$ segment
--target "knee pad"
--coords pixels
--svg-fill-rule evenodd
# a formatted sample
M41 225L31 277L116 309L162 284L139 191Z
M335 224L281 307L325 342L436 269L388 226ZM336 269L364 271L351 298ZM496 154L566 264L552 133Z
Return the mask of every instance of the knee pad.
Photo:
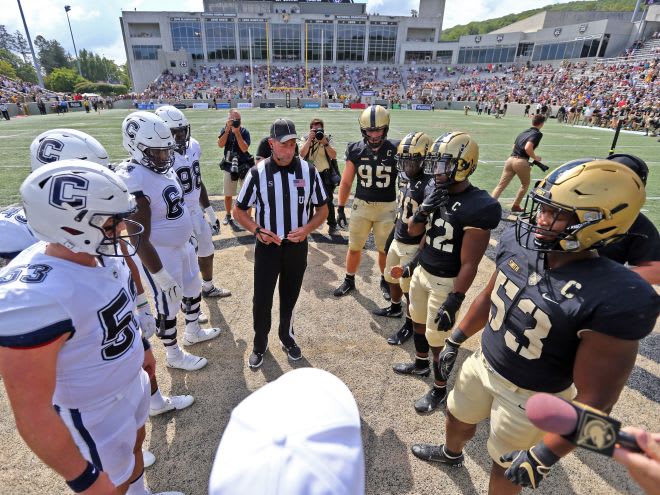
M429 344L424 334L420 334L415 331L413 336L415 349L418 353L422 354L426 354L429 352L430 348Z

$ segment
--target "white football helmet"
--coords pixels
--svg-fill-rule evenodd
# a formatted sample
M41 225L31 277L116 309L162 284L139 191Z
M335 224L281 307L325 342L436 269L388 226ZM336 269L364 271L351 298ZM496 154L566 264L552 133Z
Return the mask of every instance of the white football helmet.
M135 199L128 191L122 179L109 169L92 162L74 159L58 161L41 167L29 175L21 186L20 191L29 227L38 239L48 242L58 243L76 253L82 252L94 255L124 256L119 245L119 239L130 240L129 250L134 252L137 248L143 227L135 222L125 219L135 211L136 206ZM134 236L120 236L117 229L122 221L129 222L140 226Z
M88 134L74 129L52 129L42 133L34 139L30 146L31 167L33 171L42 166L59 160L74 159L88 160L104 166L109 167L110 163L107 152L100 142Z
M142 111L132 113L125 118L122 124L123 147L128 151L135 162L139 163L157 173L166 174L174 162L174 141L171 131L162 119L155 114Z
M175 148L178 153L184 154L189 145L191 134L190 124L183 112L175 107L170 105L164 105L155 110L155 112L166 124L170 129L175 142Z

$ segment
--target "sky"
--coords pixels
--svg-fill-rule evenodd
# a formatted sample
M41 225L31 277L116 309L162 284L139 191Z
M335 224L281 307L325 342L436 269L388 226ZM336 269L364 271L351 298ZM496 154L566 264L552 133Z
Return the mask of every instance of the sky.
M84 48L122 63L126 60L119 19L122 10L144 10L179 11L183 2L179 0L69 0L56 1L51 0L22 0L21 2L32 40L39 34L48 39L57 39L68 52L74 53L64 8L66 4L72 6L69 15L77 49ZM473 21L482 20L539 7L553 3L564 3L570 0L527 0L523 2L514 0L446 0L444 28ZM418 9L420 0L357 0L357 3L367 3L367 12L385 15L409 15L411 9ZM11 34L18 29L24 34L23 26L20 16L17 0L3 0L3 15L0 20ZM190 11L203 11L203 0L188 0L184 3Z

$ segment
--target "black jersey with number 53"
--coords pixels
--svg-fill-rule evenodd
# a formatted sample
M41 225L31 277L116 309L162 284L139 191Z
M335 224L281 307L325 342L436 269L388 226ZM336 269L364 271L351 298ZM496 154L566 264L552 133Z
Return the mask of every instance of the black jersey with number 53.
M442 277L456 277L461 269L461 250L464 233L466 229L475 228L486 230L492 230L499 224L501 217L501 205L486 192L471 185L467 189L457 194L450 195L448 203L445 207L437 209L428 221L426 228L426 239L420 258L420 263L430 274ZM427 192L428 195L434 190L432 185Z
M636 273L606 258L598 257L574 262L552 270L545 270L542 257L536 252L522 248L515 239L514 226L502 233L496 257L497 278L491 297L491 313L482 337L482 353L495 371L519 387L539 392L557 393L569 387L573 381L573 369L582 331L598 332L624 340L638 340L652 332L660 307L660 298L651 286Z
M357 178L356 198L371 202L390 202L396 200L396 185L397 171L395 158L399 141L386 139L375 155L364 141L349 143L346 150L346 160L350 160L354 164Z

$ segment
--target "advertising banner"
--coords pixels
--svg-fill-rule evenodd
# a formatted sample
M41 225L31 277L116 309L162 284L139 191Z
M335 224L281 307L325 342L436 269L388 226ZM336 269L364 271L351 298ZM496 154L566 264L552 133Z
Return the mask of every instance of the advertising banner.
M237 104L237 108L241 109L241 108L245 109L248 108L252 108L253 106L251 102L238 102Z
M231 107L230 103L226 102L222 102L224 103L216 103L216 109L230 109Z
M209 107L209 104L207 103L193 103L192 106L193 109L197 109L197 110L201 109L205 109L206 111Z
M433 105L425 104L412 104L412 110L418 110L431 111L433 107L431 106Z
M364 109L368 106L364 103L351 103L350 108L353 109Z
M329 102L327 105L328 109L343 109L344 107L343 103L335 102Z
M305 108L320 108L320 103L316 102L306 102L308 103L304 103L303 106Z

